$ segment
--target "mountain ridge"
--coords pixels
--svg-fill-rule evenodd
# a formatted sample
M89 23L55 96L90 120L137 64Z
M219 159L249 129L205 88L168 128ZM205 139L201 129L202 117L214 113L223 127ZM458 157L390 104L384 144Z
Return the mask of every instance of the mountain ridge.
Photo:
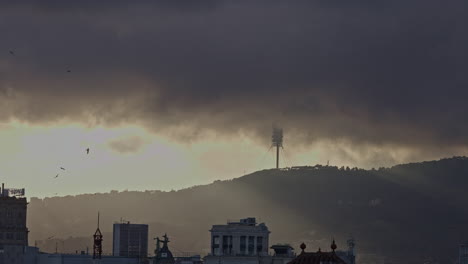
M344 241L352 234L358 242L358 252L375 254L390 259L405 260L409 263L426 258L449 261L456 258L457 244L468 239L468 232L462 229L468 220L468 198L464 197L464 187L468 185L468 157L453 157L434 161L396 165L391 167L367 170L361 169L319 165L277 170L273 169L259 171L230 180L216 181L210 184L194 186L176 191L126 191L47 198L31 198L28 222L32 240L38 240L41 248L50 251L52 242L43 240L54 234L63 239L81 237L94 231L96 211L101 211L101 228L106 234L105 239L110 238L111 224L122 218L129 221L150 224L150 237L167 232L172 235L173 246L186 251L209 252L209 229L211 225L223 223L228 219L255 216L266 222L272 232L271 242L288 242L297 248L298 244L304 241L310 244L310 248L318 247L327 248L329 238L333 236L344 245ZM64 250L72 252L91 244L84 237L81 243L68 243ZM107 239L105 250L110 250L111 239ZM439 241L431 241L437 237Z

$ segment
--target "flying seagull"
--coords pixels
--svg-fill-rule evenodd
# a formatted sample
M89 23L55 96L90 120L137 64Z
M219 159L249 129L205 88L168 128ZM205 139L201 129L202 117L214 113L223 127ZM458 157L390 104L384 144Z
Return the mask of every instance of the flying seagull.
M61 170L65 170L65 168L61 167L60 168Z
M59 174L58 174L53 178L58 178Z
M88 147L86 150L87 154L89 154L90 149Z
M67 70L68 73L71 73L71 70Z
M8 52L12 55L15 55L15 53L11 50Z
M50 236L52 237L48 237L47 240L49 240L55 237L56 236Z

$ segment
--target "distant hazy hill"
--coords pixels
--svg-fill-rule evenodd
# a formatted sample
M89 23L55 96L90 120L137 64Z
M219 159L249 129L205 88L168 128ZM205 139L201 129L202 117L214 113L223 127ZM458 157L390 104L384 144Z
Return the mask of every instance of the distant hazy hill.
M208 185L170 192L151 191L137 192L116 192L31 200L29 208L30 245L36 241L43 250L54 251L57 237L65 240L57 242L60 252L63 246L66 251L84 250L87 245L91 247L91 237L96 227L96 213L101 210L101 228L104 232L105 251L110 252L112 244L112 223L122 218L133 222L150 224L151 237L167 232L173 242L169 245L176 251L207 252L209 248L209 230L212 224L223 224L226 220L254 216L266 223L272 232L271 242L290 242L296 249L301 242L306 242L309 250L316 250L319 246L327 249L332 236L337 239L339 247L343 249L347 238L351 235L356 238L358 253L371 253L408 263L431 258L450 263L456 259L458 243L468 240L468 158L458 157L436 161L401 165L377 170L366 170L321 166L296 168L288 170L264 170L229 181L218 181Z

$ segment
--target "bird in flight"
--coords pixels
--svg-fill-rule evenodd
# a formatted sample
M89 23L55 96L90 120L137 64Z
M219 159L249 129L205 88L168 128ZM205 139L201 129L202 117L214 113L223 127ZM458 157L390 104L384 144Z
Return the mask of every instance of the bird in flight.
M53 178L58 178L59 174L58 174Z
M15 53L11 50L8 52L12 55L15 55Z
M48 237L47 240L49 240L55 237L56 236L50 236L52 237Z
M87 154L89 154L90 149L88 147L86 150Z
M65 168L61 167L60 168L61 170L65 170Z
M67 70L68 73L71 73L71 70Z

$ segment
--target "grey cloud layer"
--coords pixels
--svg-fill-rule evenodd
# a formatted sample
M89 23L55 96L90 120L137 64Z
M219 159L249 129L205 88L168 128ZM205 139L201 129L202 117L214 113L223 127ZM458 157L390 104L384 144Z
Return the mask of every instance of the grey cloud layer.
M374 144L431 145L468 145L468 127L464 121L467 105L468 36L464 32L468 25L468 19L463 12L468 5L463 1L366 1L275 1L143 1L130 5L121 0L108 5L91 1L24 1L21 5L13 2L0 4L0 30L2 37L0 44L0 117L4 119L13 117L32 122L51 122L63 119L105 122L140 122L159 131L173 131L178 129L191 136L209 129L224 134L240 130L261 134L268 133L272 122L280 122L287 130L303 139L343 139Z

